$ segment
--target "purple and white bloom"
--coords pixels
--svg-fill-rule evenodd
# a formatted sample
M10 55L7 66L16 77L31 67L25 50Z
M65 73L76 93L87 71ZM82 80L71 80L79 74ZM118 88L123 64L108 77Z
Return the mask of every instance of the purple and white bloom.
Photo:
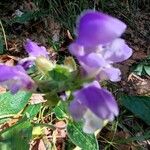
M116 102L113 96L109 91L105 89L100 87L99 83L96 81L86 85L81 89L73 93L74 98L72 102L70 103L69 110L73 118L78 121L83 120L84 126L83 124L83 128L84 132L89 133L93 133L97 130L102 128L104 125L106 121L113 121L115 116L117 116L119 112L117 103Z
M2 64L0 64L0 85L3 86L8 89L14 94L18 92L20 90L34 90L36 86L35 85L34 81L30 78L31 77L27 75L23 67L19 65L15 66L9 66Z
M23 59L19 61L19 65L21 65L25 68L23 69L27 69L29 68L33 65L35 60L37 59L35 58L42 57L48 58L48 53L45 47L43 46L38 46L38 45L37 43L32 41L29 39L27 39L24 45L24 47L29 56L29 57Z
M119 81L120 81L121 77L120 79L121 72L118 68L114 68L111 64L121 62L129 58L132 54L132 49L127 45L123 39L119 38L126 28L126 26L124 23L117 19L107 15L100 12L90 10L82 14L77 23L77 30L76 28L77 37L74 43L72 43L69 47L69 51L75 56L76 56L79 62L86 72L87 76L90 77L95 77L98 79L104 80L108 79L114 82Z

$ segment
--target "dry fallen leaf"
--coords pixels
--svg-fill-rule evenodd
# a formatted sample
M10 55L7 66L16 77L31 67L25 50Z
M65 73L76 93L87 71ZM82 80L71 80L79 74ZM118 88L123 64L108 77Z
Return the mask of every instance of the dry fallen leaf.
M6 92L6 88L4 88L0 86L0 94L5 93Z
M30 99L30 104L33 104L31 105L36 104L47 102L45 101L47 100L44 100L43 96L45 95L43 94L32 94L32 97Z
M0 63L3 63L7 65L12 66L20 59L18 58L13 56L7 55L1 55L0 58Z
M147 96L145 95L149 96L150 94L150 79L144 79L140 77L139 76L134 74L135 73L131 73L128 78L128 82L129 80L132 85L134 92L135 93L139 95L143 95L142 96L144 95Z
M30 145L30 149L28 150L46 150L46 149L45 145L42 139L38 139L36 140L32 143Z
M66 127L66 123L63 121L59 121L55 123L55 127L59 129L65 129Z

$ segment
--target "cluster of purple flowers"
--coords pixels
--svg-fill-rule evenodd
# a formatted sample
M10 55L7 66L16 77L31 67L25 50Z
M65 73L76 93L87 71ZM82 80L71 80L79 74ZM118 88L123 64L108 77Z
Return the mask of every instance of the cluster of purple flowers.
M70 103L70 107L69 109L72 115L75 120L83 120L84 123L83 130L88 133L94 133L97 129L102 128L105 122L113 120L115 116L117 116L119 112L118 110L118 106L114 98L110 92L105 89L100 87L98 81L107 80L114 81L112 82L120 81L121 77L120 78L121 72L118 68L113 67L113 63L121 62L129 58L132 54L132 49L126 44L124 40L120 38L120 37L125 30L126 26L123 22L117 19L97 11L90 10L83 13L79 18L77 22L76 33L76 38L74 42L69 46L69 50L78 60L80 64L85 71L85 75L90 78L92 78L96 81L84 86L83 88L79 90L74 92L74 100Z
M124 23L117 19L97 11L90 10L83 13L79 18L77 22L76 33L76 38L74 42L69 46L70 53L74 55L78 60L82 68L84 69L86 78L92 78L94 82L83 85L83 88L74 92L73 94L74 98L71 102L69 107L69 111L73 118L78 121L84 121L83 130L87 133L94 133L97 129L101 129L107 121L113 121L115 117L119 114L118 106L112 94L107 90L103 88L99 85L99 81L105 80L109 80L115 82L120 80L121 71L117 68L113 67L113 64L116 63L121 62L129 58L132 54L132 50L120 37L127 27ZM24 47L29 56L28 58L23 59L19 62L17 66L7 66L3 64L0 64L0 85L4 86L9 89L13 94L22 89L25 90L33 90L36 88L36 84L26 72L26 70L32 66L39 57L48 58L48 53L45 47L39 46L34 42L28 39L25 44Z

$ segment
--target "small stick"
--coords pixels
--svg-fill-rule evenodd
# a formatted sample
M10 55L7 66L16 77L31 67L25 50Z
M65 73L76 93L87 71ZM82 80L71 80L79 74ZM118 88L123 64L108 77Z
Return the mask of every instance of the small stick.
M4 39L6 48L6 50L8 50L8 46L6 36L4 28L0 19L0 25L2 29Z
M132 82L132 77L134 77L139 80L143 82L145 80L141 78L137 75L133 73L131 73L128 77L128 81L130 81L131 80Z

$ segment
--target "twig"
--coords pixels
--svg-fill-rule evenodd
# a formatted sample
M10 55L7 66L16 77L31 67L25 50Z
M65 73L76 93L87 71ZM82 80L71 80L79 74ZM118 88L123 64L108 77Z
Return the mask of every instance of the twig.
M11 118L12 118L16 115L14 114L7 114L9 115L4 115L0 116L0 119Z
M5 43L6 49L7 50L8 50L8 46L6 36L4 28L2 23L0 19L0 25L2 30Z
M132 82L132 77L133 77L143 82L144 82L144 79L141 78L137 75L133 73L131 73L128 77L128 81L130 81L131 80Z

